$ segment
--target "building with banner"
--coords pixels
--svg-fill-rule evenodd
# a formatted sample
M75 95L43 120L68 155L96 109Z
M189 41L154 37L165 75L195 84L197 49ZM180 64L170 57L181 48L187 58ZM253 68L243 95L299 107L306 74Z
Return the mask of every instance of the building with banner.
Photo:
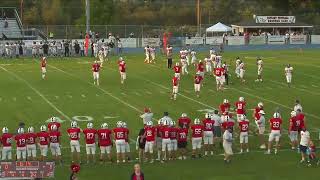
M254 16L254 18L250 21L245 21L231 25L233 34L238 35L245 35L245 33L249 33L251 35L259 35L263 34L278 35L283 35L287 34L294 35L306 34L312 30L313 26L311 25L296 21L296 17L294 16Z

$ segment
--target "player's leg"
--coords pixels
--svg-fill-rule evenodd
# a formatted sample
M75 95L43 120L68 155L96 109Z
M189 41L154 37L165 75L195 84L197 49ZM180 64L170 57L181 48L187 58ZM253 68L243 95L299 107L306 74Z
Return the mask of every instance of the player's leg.
M243 148L244 144L243 146L244 141L244 137L242 132L240 132L240 137L239 135L240 141L240 153L243 153Z
M279 143L281 135L279 131L279 134L278 132L275 138L275 154L277 154L279 149Z
M249 152L248 139L248 133L246 133L246 135L244 139L244 146L246 149L247 154Z
M99 72L96 72L96 83L99 87L100 82L99 84Z
M121 155L121 145L119 140L116 140L115 145L116 143L116 152L117 156L116 154L117 158L117 163L121 162L120 161Z
M271 134L270 132L268 141L268 145L267 149L268 147L267 154L268 154L272 153L271 152L272 143L275 138L274 135L274 134L271 130Z
M100 146L102 145L99 146L100 150L100 154L99 161L100 159L100 164L103 164L106 160L105 155L106 157L106 146Z

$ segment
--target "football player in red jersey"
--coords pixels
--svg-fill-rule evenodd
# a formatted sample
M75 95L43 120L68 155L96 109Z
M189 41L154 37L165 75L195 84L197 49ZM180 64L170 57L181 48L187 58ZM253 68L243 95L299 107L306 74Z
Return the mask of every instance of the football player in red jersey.
M289 120L289 136L291 143L291 149L293 150L297 148L298 148L298 132L300 125L300 120L295 116L297 115L296 111L292 111L291 114L291 116Z
M57 118L56 117L52 117L51 116L50 121L48 124L48 126L47 126L49 131L51 131L52 128L51 127L52 125L56 125L58 129L58 131L61 126L61 125L58 121L57 123Z
M171 128L169 127L170 123L169 125L170 122L166 120L165 119L162 123L162 126L160 130L161 131L162 145L162 157L161 162L163 163L166 159L166 158L171 156L171 147L170 132ZM166 153L167 151L167 155Z
M184 129L189 129L190 123L191 123L191 119L188 117L186 113L182 113L181 117L178 119L178 123L179 127L183 128Z
M26 161L26 151L27 137L25 133L24 134L24 129L20 127L18 130L18 134L16 135L15 136L16 144L17 148L16 151L16 155L17 161Z
M176 74L172 79L173 91L172 89L171 99L176 100L179 88L179 78Z
M196 158L196 154L200 155L199 156L199 158L201 157L200 150L201 150L201 146L203 134L203 129L204 129L203 125L200 124L200 121L197 117L194 121L194 123L191 127L192 134L191 138L192 146L192 157L193 159Z
M301 109L297 109L297 116L296 114L297 120L301 121L300 122L299 131L301 131L301 129L306 128L306 119L304 113L303 114Z
M236 102L235 105L237 116L237 120L239 120L242 115L246 115L245 106L246 108L246 103L244 99L244 97L239 97L239 101Z
M200 59L199 62L197 65L196 72L199 72L200 73L200 77L201 75L203 79L204 77L204 68L205 70L204 64Z
M264 109L263 104L262 102L259 102L257 106L257 108L256 106L253 113L253 117L255 120L256 121L260 119L260 115L259 112Z
M240 153L243 153L243 149L246 148L246 152L249 152L248 139L249 124L249 120L244 116L246 115L242 115L240 118L239 127L240 133L239 138L240 136Z
M194 78L194 89L197 97L200 97L200 93L201 83L203 79L202 75L201 77L200 74L201 73L197 72Z
M220 109L220 113L222 114L226 112L229 112L230 110L231 105L230 104L228 100L226 99L224 99L222 104L220 104L219 109Z
M170 134L171 148L172 152L171 150L171 160L175 160L176 159L177 149L178 151L177 147L178 149L177 144L177 136L178 128L176 127L176 123L173 121L171 121L170 124Z
M56 125L53 125L52 124L51 129L49 133L50 149L51 149L52 155L55 159L56 162L60 162L62 165L61 155L60 140L61 134Z
M183 160L187 159L187 148L186 150L187 144L188 132L188 128L184 128L180 126L180 128L178 130L178 140L177 138L178 142L178 147L179 155L178 159Z
M202 121L204 127L203 138L204 144L205 156L209 155L208 154L208 152L209 150L212 156L213 154L213 138L214 125L215 121L211 119L211 115L208 113L206 113L205 117Z
M217 91L222 90L223 90L223 82L224 84L223 79L224 74L223 73L224 69L219 66L221 65L217 66L218 67L214 69L213 75L215 76L216 80L216 89Z
M101 67L99 62L98 61L94 61L94 64L92 64L92 69L93 75L94 85L98 85L99 87L99 75L100 67Z
M122 122L120 121L118 121L116 125L116 128L113 129L115 141L116 148L117 154L117 163L121 163L120 162L121 159L124 164L126 161L125 155L126 151L125 152L126 148L125 135L126 130L122 127Z
M0 139L1 140L2 148L2 161L7 161L5 160L11 161L12 159L12 144L13 136L9 131L7 127L3 127L2 132L3 133Z
M144 135L146 139L145 149L146 157L147 161L149 158L150 162L150 163L154 163L153 154L154 147L156 134L156 129L157 128L153 127L153 122L149 120L144 128Z
M93 128L93 123L89 122L87 125L87 128L83 130L83 132L85 136L86 147L87 161L87 165L90 161L90 158L94 164L95 163L96 157L95 158L96 150L96 136L97 132L96 129Z
M103 123L101 126L101 129L98 129L97 132L99 142L100 152L100 159L101 163L106 161L105 155L106 153L109 161L110 162L112 162L111 152L112 142L111 140L112 136L112 131L108 128L108 124L107 123Z
M175 73L175 77L179 78L180 80L181 68L180 63L178 62L176 62L175 67L174 65L173 69Z
M70 140L70 144L72 160L74 162L81 162L80 155L80 142L79 144L80 135L81 131L79 127L78 129L78 125L76 121L72 121L71 123L71 127L67 129L67 132Z
M41 60L41 65L42 79L44 80L46 76L46 68L47 64L46 57L42 57Z
M36 141L37 135L38 134L34 133L34 129L33 127L29 127L28 129L28 133L26 133L27 139L27 146L26 144L27 150L27 156L28 160L33 161L37 160L36 159L36 154L37 156L36 150L37 152L36 147Z
M40 150L40 161L45 161L47 156L49 140L49 134L50 133L46 132L46 126L44 125L43 124L40 128L40 132L37 133L38 143Z
M269 122L270 122L270 126L271 130L269 137L268 144L268 152L267 150L266 154L271 154L271 149L272 143L275 139L276 144L275 147L275 154L277 154L279 146L279 143L281 135L281 130L282 120L280 114L281 113L276 112L273 114L273 118L271 118Z
M121 56L119 59L119 70L120 74L121 84L124 84L124 82L126 79L126 64L123 58Z

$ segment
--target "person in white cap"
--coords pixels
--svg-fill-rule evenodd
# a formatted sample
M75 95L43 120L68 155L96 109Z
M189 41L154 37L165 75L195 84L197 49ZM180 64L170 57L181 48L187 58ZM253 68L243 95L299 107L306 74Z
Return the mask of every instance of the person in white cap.
M261 146L260 144L260 149L265 149L266 147L264 136L265 128L265 116L264 118L265 112L262 110L260 110L259 113L260 117L259 115L259 119L255 121L258 129L258 134L260 142Z

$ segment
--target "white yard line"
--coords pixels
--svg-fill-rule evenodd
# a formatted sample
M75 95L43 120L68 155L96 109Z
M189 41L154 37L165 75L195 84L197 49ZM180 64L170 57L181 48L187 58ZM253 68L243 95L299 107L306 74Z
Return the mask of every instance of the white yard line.
M136 92L133 93L138 96L142 96L140 93Z
M70 98L72 98L72 95L66 95Z
M299 88L292 86L291 88L299 90L305 92L310 93L308 94L319 95L320 97L320 93L316 93L311 91L309 91L305 89ZM278 82L273 80L268 80L270 81L277 84L285 86L287 86L287 84Z
M87 97L83 94L81 94L82 99L83 98L85 98Z
M13 101L17 101L17 98L15 97L13 97Z
M313 87L319 87L319 86L312 84Z
M148 91L146 91L147 94L152 95L152 92Z
M59 99L59 96L55 96L56 99Z
M52 103L39 91L28 82L20 77L14 73L8 70L2 66L0 66L0 68L9 74L10 74L16 78L17 79L24 83L26 85L31 89L38 95L48 104L60 114L70 121L71 121L71 118L68 116L58 108Z
M31 101L32 101L32 98L29 96L27 96L27 99Z

